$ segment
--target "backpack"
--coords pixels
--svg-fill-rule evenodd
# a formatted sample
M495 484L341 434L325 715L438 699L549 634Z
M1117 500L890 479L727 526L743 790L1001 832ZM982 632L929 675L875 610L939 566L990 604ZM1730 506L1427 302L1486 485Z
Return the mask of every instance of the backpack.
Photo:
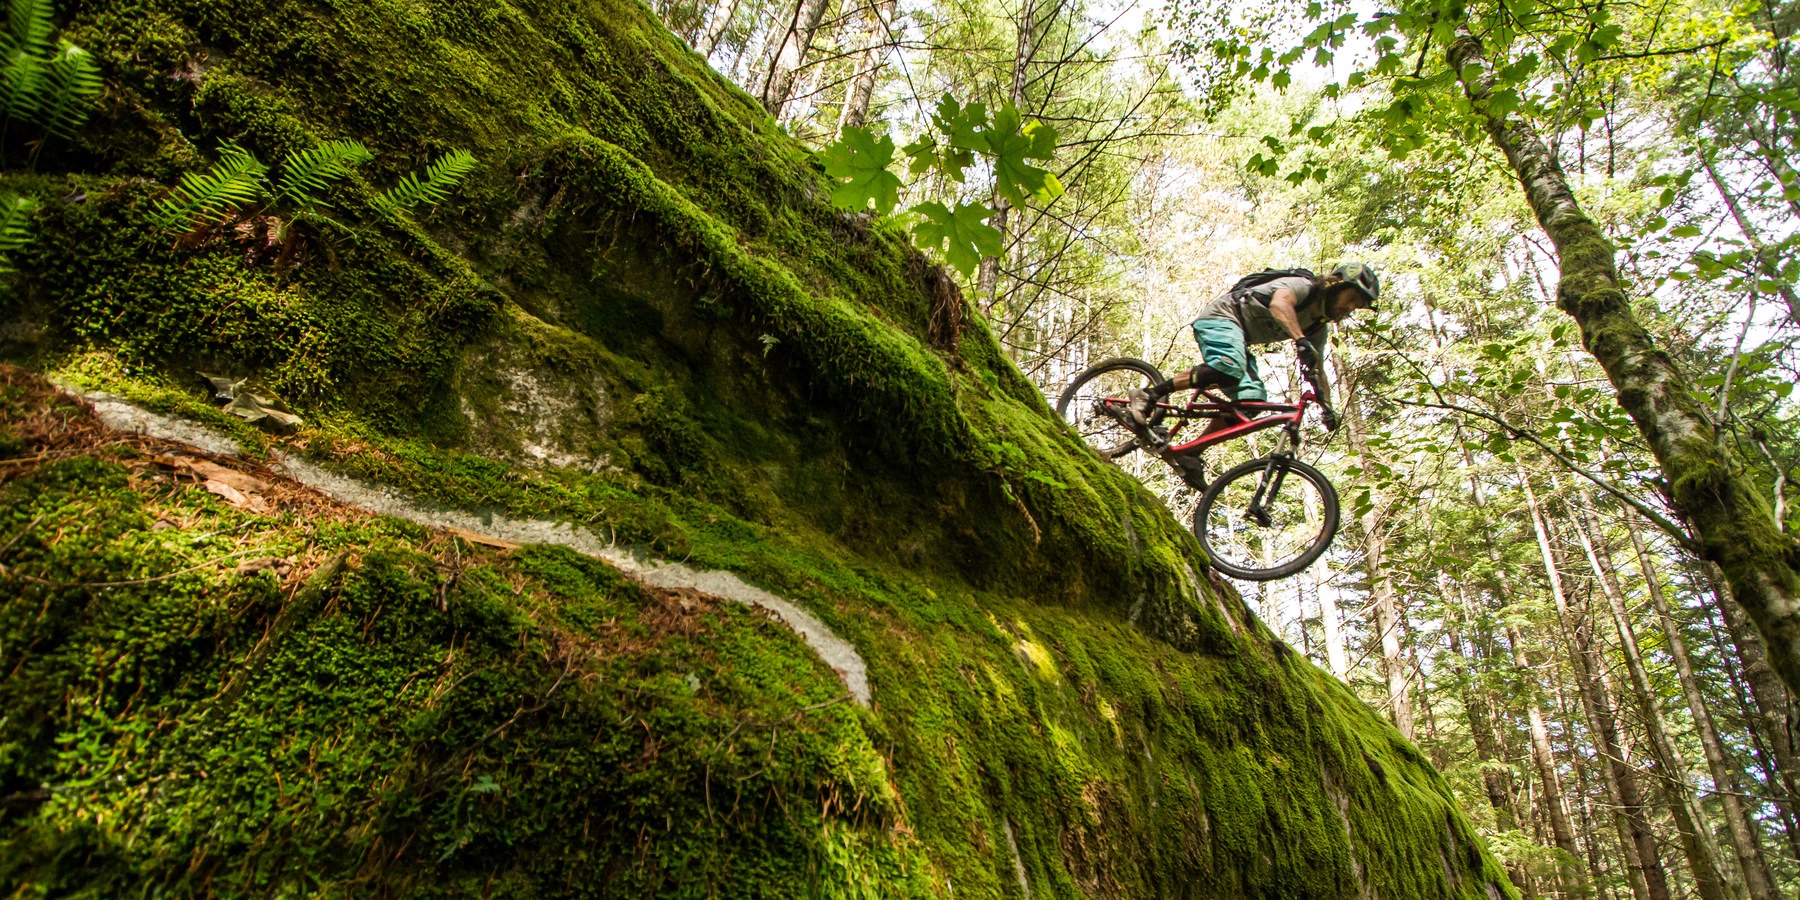
M1240 302L1248 296L1252 290L1275 280L1288 277L1302 277L1314 282L1318 278L1311 270L1304 268L1291 268L1289 269L1267 269L1242 277L1230 287L1229 293L1232 298Z

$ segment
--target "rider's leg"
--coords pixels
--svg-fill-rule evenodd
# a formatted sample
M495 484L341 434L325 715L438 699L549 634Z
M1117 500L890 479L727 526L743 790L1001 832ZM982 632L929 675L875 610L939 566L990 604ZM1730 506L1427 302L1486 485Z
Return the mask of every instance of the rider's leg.
M1202 363L1169 379L1145 389L1134 389L1128 396L1129 401L1126 407L1127 423L1143 443L1152 451L1160 451L1166 444L1166 437L1149 426L1157 403L1175 391L1209 387L1227 387L1236 383L1234 379Z

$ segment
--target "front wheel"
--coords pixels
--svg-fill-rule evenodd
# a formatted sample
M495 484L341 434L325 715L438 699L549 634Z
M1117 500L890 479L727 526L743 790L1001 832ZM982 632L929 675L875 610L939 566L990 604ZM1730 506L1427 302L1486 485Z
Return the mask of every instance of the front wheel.
M1307 464L1287 456L1273 456L1248 461L1226 472L1205 491L1194 512L1193 531L1216 569L1232 577L1252 581L1266 581L1289 577L1315 562L1329 546L1339 526L1339 501L1334 488L1324 474Z
M1118 417L1131 390L1151 387L1164 381L1158 369L1148 362L1133 358L1113 358L1094 365L1077 375L1057 399L1056 410L1058 415L1075 428L1085 441L1105 458L1114 459L1125 455L1138 448L1140 442ZM1165 415L1160 410L1151 418L1153 427Z

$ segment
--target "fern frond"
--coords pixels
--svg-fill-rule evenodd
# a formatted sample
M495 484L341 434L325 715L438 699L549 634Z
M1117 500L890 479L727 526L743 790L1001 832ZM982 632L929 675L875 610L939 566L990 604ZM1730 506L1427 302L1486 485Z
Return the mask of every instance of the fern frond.
M187 231L199 225L227 219L242 207L264 196L267 191L267 167L249 152L231 143L221 146L221 160L203 172L184 174L180 183L157 204L156 223L168 230Z
M77 46L64 42L48 66L48 86L37 120L52 135L66 139L72 137L75 131L87 118L103 87L99 68L92 55Z
M15 272L10 255L25 246L32 238L31 230L32 218L38 205L32 198L12 195L0 195L0 275Z
M9 120L35 121L49 79L46 62L42 57L20 51L12 51L0 63L0 109Z
M0 52L8 56L19 54L43 58L49 55L51 47L51 36L54 30L50 0L8 0L8 27L0 40Z
M373 159L373 155L362 143L352 140L327 141L317 147L289 152L283 159L281 166L281 176L275 191L276 197L302 208L327 205L316 195L328 188L330 183L349 176L355 168Z
M391 214L424 203L438 203L448 198L450 191L475 169L478 161L469 151L459 149L446 154L426 167L423 178L413 173L404 174L396 185L373 198L372 203L378 208Z

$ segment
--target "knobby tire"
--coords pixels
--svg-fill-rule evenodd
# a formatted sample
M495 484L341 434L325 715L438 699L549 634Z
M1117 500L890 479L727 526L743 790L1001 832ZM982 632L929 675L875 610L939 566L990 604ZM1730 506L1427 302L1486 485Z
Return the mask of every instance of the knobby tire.
M1334 487L1325 475L1312 466L1293 458L1275 457L1277 464L1285 468L1283 488L1285 498L1278 496L1275 502L1299 503L1285 483L1297 477L1311 483L1318 491L1320 506L1320 525L1310 544L1298 556L1271 568L1252 568L1231 563L1215 547L1208 527L1213 507L1238 479L1249 478L1259 483L1272 458L1263 457L1240 464L1216 479L1202 496L1194 512L1193 531L1214 568L1234 578L1251 581L1269 581L1288 577L1303 570L1314 562L1329 548L1340 524L1339 500Z

